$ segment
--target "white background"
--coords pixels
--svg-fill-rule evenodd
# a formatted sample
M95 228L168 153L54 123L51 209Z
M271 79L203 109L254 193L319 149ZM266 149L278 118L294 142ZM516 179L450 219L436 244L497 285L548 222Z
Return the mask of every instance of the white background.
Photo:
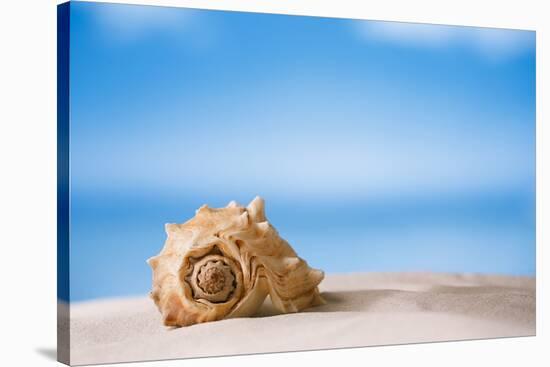
M13 0L0 2L0 279L1 290L0 323L0 364L7 366L30 366L55 365L56 329L56 0L42 0L30 1ZM543 1L497 1L385 0L375 4L367 1L249 0L218 1L210 0L183 0L151 1L118 1L123 2L189 6L196 7L341 17L530 29L537 30L537 337L352 349L158 362L134 364L146 366L215 366L219 365L266 366L305 364L337 365L348 364L358 365L493 366L544 365L542 359L550 348L549 323L544 263L548 266L548 252L543 248L549 239L549 163L548 92L549 86L550 18Z

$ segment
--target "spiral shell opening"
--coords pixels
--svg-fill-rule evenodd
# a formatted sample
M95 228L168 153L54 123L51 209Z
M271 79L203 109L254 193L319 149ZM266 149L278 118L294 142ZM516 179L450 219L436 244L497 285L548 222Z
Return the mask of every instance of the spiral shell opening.
M193 298L197 300L206 300L213 303L218 303L227 302L231 297L236 289L236 279L234 265L229 259L221 255L207 255L196 262L193 267L193 271L188 280L191 285L193 292Z

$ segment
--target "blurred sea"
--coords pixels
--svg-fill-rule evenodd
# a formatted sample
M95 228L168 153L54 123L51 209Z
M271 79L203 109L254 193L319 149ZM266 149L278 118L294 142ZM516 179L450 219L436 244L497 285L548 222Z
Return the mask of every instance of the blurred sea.
M311 266L322 269L328 273L384 271L398 272L405 271L471 272L528 275L535 275L535 218L534 197L533 193L497 193L497 194L395 198L386 198L357 201L329 199L307 200L295 200L265 197L267 217L281 234ZM151 272L145 260L159 252L165 240L164 223L186 222L200 205L207 203L212 207L225 206L232 198L195 198L134 195L126 193L104 195L97 194L72 198L71 260L71 301L78 301L92 298L144 294L150 290ZM245 204L250 198L241 198L240 204Z

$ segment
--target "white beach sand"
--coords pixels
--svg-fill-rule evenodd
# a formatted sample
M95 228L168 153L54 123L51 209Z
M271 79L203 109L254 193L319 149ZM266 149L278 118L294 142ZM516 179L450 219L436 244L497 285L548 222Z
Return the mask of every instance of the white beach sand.
M278 315L267 300L258 316L253 318L231 319L174 329L164 327L157 309L148 297L113 299L76 303L71 306L71 364L75 365L148 360L335 348L453 340L535 335L535 279L530 277L517 277L457 274L415 273L360 273L362 274L328 275L319 288L328 304L295 314Z

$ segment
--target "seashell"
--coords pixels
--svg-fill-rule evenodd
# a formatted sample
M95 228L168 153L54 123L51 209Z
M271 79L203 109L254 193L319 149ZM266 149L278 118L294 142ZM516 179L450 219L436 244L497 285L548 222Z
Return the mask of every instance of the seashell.
M263 199L256 197L246 208L232 201L224 208L210 208L204 205L197 210L195 217L182 224L166 224L167 239L163 248L159 254L147 260L153 271L153 288L150 295L161 313L165 326L184 326L227 318L253 316L269 294L274 306L283 313L295 312L324 303L317 288L324 276L324 272L309 267L266 219Z

